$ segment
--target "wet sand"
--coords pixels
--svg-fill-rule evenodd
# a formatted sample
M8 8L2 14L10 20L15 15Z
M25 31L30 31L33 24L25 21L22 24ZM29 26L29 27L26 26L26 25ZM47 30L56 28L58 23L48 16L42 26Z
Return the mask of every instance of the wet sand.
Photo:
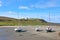
M0 40L60 40L60 36L58 36L58 32L60 32L60 27L58 26L53 26L53 27L56 31L57 32L47 33L45 30L45 28L48 26L39 26L42 30L43 31L37 32L36 33L35 29L37 26L24 26L21 28L28 30L25 32L16 32L15 33L14 28L17 28L13 26L2 26L4 27L0 27Z

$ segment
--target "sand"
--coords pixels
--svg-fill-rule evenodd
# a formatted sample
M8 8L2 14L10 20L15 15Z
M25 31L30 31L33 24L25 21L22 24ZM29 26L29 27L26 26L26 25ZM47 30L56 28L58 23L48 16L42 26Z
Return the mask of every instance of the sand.
M55 30L56 32L47 33L45 30L45 29L47 26L22 26L24 27L20 26L21 27L25 30L28 30L25 32L15 32L14 29L15 28L18 26L1 26L0 29L0 40L60 40L60 35L59 37L58 32L60 32L60 27L58 26L52 26ZM35 29L36 27L40 27L42 31L38 32L35 31Z

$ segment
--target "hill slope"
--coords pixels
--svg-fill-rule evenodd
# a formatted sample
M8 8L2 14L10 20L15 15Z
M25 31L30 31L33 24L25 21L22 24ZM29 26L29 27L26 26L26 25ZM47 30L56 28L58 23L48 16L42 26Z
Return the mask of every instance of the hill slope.
M0 26L11 26L24 25L44 25L53 24L55 23L49 23L46 21L42 19L33 18L29 18L25 19L24 18L22 19L18 19L7 17L1 17L0 15Z

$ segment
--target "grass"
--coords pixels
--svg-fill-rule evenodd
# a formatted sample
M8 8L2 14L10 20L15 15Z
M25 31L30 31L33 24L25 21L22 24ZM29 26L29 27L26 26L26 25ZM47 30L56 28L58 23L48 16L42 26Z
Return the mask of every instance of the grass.
M9 21L5 22L0 22L0 26L13 26L22 25L26 26L27 25L46 25L48 23L43 22L31 21L18 21L20 22L14 21Z
M18 19L6 17L0 17L0 26L15 26L20 25L24 26L29 25L35 25L33 26L38 25L48 25L48 22L42 19L34 18L21 19Z

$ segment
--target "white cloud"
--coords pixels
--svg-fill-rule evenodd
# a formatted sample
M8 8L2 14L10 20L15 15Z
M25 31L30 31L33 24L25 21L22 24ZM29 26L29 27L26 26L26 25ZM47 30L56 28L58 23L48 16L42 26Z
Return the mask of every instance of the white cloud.
M19 6L19 9L31 9L27 6Z
M47 1L43 0L38 0L34 3L32 3L26 6L19 6L19 9L27 9L38 8L47 8L56 7L60 7L60 3L59 5L60 1L60 0L45 0Z
M18 18L18 14L17 16L18 12L11 11L7 11L5 12L0 12L1 13L0 16L10 17L14 18Z
M0 4L0 8L2 5L3 4Z
M2 1L0 1L0 8L2 5Z
M57 7L57 5L58 1L56 0L52 0L45 2L41 2L39 1L34 4L34 7L37 8L48 8L53 7Z
M2 14L15 14L17 13L12 11L9 11L5 12L0 12Z
M10 13L10 14L14 12L10 11L6 12L9 13Z
M3 2L1 1L0 1L1 4Z

